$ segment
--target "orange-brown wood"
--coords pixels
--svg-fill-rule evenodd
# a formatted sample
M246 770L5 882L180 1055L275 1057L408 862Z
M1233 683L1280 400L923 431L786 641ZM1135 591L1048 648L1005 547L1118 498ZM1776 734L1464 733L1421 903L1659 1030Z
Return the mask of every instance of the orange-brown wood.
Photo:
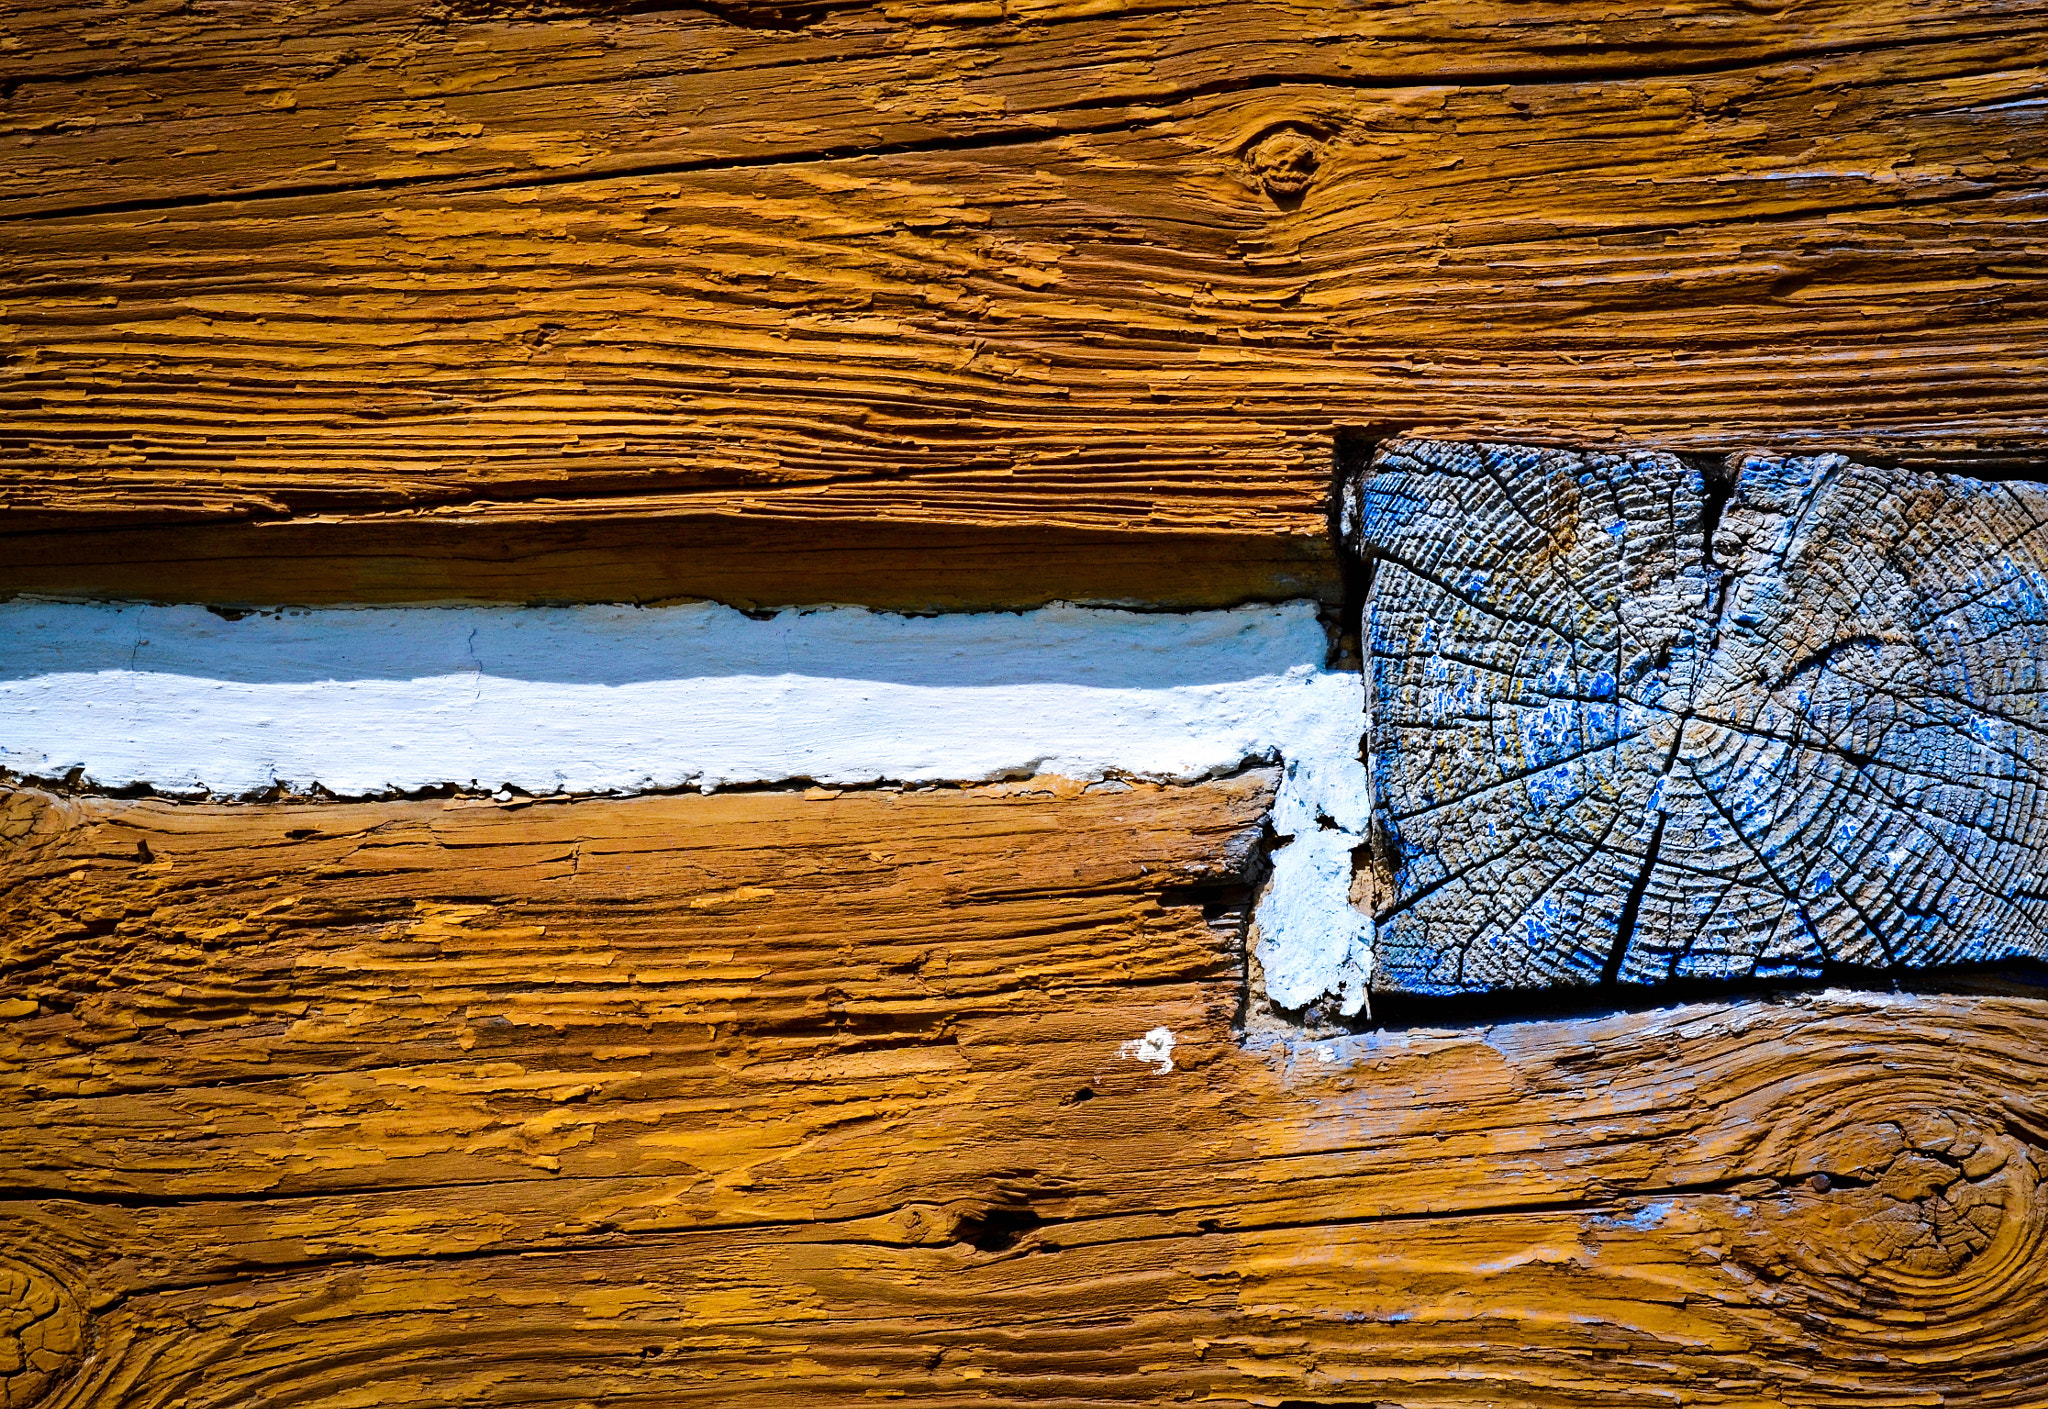
M1076 547L1088 533L1190 535L1189 555L1217 555L1216 587L1169 579L1156 599L1191 604L1290 591L1275 564L1317 553L1337 428L1700 450L1831 447L1912 459L2029 457L2043 451L2041 10L2019 3L1621 6L1212 2L1192 5L657 7L360 1L293 8L18 5L4 20L11 70L0 200L7 236L0 587L248 598L269 562L298 560L263 600L435 594L514 598L776 595L743 560L749 532L873 542L874 600L957 601L958 557L906 587L902 534L984 533L1000 555L1063 543L1032 586L1021 573L983 596L1150 598L1150 561ZM694 571L640 548L667 523L680 545L740 524ZM158 543L69 533L184 525ZM578 544L607 559L588 589Z
M9 1405L520 1403L842 1404L877 1395L926 1404L2037 1405L2048 1401L2044 1178L2048 1173L2048 1004L2014 997L1827 995L1310 1043L1241 1008L1243 900L1269 780L1258 774L1192 788L1109 792L1052 782L912 793L772 793L497 805L482 800L218 807L12 794L5 807L0 1248L0 1364ZM1171 1071L1131 1057L1125 1044L1160 1026L1174 1033Z
M1185 607L1341 592L1325 511L1341 431L1499 437L1526 443L1853 450L1890 460L2007 465L2045 452L2043 10L2033 3L1622 4L1205 0L1182 4L505 0L27 2L0 13L0 589L272 602L713 598L939 609L1083 599ZM2022 996L1845 993L1315 1040L1246 1001L1245 926L1272 779L1254 774L1187 788L1034 782L988 788L587 799L202 805L8 792L0 802L0 1406L1054 1404L2048 1406L2048 1002Z

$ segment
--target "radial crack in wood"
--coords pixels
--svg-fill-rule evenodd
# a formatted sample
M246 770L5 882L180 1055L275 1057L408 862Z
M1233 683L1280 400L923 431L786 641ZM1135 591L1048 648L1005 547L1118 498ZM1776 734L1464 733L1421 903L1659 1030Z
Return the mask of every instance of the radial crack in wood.
M1694 979L1765 978L2048 957L2048 756L2042 673L2048 654L2048 489L1870 467L1839 457L1732 457L1725 470L1704 471L1666 453L1597 453L1413 440L1385 445L1357 486L1355 543L1373 562L1364 626L1371 671L1368 730L1376 829L1378 986L1425 994Z

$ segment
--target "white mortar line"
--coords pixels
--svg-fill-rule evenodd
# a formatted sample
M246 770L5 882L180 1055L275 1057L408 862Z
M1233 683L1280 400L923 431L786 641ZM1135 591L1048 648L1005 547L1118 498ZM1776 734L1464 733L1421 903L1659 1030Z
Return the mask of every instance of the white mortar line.
M226 620L201 608L18 600L0 604L0 766L22 776L81 775L100 788L146 783L166 793L238 795L275 787L356 796L448 785L534 792L617 792L810 780L823 784L971 782L1046 772L1085 780L1117 775L1188 782L1266 760L1284 765L1273 825L1286 838L1255 916L1269 995L1291 1009L1331 993L1356 1013L1370 972L1370 921L1348 904L1352 849L1363 840L1367 810L1361 677L1323 668L1326 641L1311 602L1172 615L1074 608L910 618L845 607L786 611L761 621L722 606L304 609Z

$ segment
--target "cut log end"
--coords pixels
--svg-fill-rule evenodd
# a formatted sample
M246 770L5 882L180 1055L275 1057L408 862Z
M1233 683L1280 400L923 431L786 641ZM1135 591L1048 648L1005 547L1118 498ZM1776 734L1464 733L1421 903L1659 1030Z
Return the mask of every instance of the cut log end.
M1587 454L1496 445L1403 441L1384 446L1357 487L1355 546L1373 563L1364 634L1371 663L1369 743L1384 876L1377 916L1378 986L1423 994L1711 979L1803 978L2048 956L2048 760L2041 663L2048 658L2048 491L2031 484L1876 469L1838 457L1741 457L1724 478L1662 453Z

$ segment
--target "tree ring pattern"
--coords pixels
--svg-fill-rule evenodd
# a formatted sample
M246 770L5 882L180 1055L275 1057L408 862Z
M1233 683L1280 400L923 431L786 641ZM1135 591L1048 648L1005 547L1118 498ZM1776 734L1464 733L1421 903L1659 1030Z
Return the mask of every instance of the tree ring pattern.
M2038 485L1879 469L1835 457L1736 456L1718 471L1645 450L1610 453L1409 440L1385 444L1355 488L1353 545L1371 564L1363 633L1369 657L1367 741L1375 823L1377 988L1432 994L1683 980L1808 977L2048 956L2048 795L2043 673L2048 664L2048 494Z

